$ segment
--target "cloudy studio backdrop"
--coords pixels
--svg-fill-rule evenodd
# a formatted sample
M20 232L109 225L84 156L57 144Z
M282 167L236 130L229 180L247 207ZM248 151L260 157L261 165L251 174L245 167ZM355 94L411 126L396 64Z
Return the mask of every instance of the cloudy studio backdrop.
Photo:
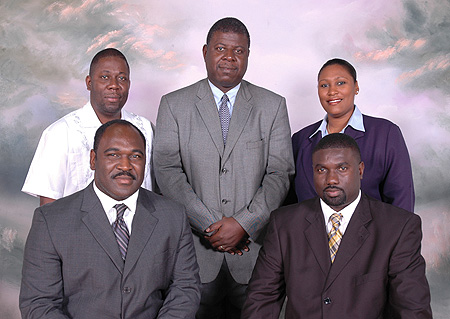
M317 1L295 0L265 1L261 0L197 1L166 0L162 1L114 0L2 0L0 4L0 247L0 319L19 319L18 296L24 244L38 200L20 192L42 130L58 118L84 105L89 96L84 83L90 60L96 52L106 47L116 47L126 55L130 63L132 84L126 108L155 122L160 98L163 94L190 84L206 76L201 50L208 30L215 21L225 16L236 16L247 25L251 38L251 51L246 79L286 97L293 132L322 118L324 114L317 97L316 79L319 68L328 58L339 57L349 60L357 69L360 88L356 103L364 114L386 118L400 125L411 155L416 193L416 212L423 218L423 254L427 262L427 272L432 291L432 307L436 318L447 318L450 309L450 198L450 0L325 0Z

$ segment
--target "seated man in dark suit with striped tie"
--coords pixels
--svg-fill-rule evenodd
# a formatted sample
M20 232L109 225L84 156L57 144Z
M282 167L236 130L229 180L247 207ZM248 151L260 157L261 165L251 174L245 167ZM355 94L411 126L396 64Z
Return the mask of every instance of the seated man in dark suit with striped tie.
M194 318L200 301L198 266L195 254L191 230L183 206L141 187L146 162L145 137L133 124L123 120L114 120L101 126L96 133L90 160L91 169L95 170L93 182L83 190L36 209L25 249L19 304L23 318L78 318L82 319L121 318Z
M244 306L242 318L267 319L277 319L286 296L286 319L301 318L313 319L332 318L359 318L363 319L378 318L431 319L430 292L425 275L425 262L420 252L422 235L420 218L415 214L367 196L359 190L364 169L359 149L355 141L348 135L338 133L326 135L315 147L312 157L314 176L314 184L318 197L276 210L272 213L267 233L248 287L248 295Z

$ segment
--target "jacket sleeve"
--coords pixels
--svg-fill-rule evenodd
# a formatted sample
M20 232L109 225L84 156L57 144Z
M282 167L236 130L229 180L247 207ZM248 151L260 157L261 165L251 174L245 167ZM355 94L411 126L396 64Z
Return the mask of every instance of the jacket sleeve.
M265 227L272 211L280 207L287 196L292 178L294 174L294 166L290 133L290 128L285 97L282 98L279 105L272 127L269 140L268 160L266 166L265 173L260 186L251 201L249 206L238 212L233 216L252 238L256 238L259 234L261 229Z
M242 310L242 319L258 319L262 318L269 319L278 319L286 294L286 289L283 266L282 254L276 221L272 216L270 223L269 221L268 229L263 246L260 251L247 291L247 297Z
M183 170L179 140L179 132L177 123L175 118L171 111L167 99L164 95L161 100L158 112L155 136L155 143L154 147L153 160L155 167L155 173L158 185L163 194L175 199L186 207L186 211L190 221L191 225L201 232L215 222L213 216L208 209L194 191L192 187L187 180L186 174Z
M383 182L381 195L383 201L412 212L414 212L414 208L415 198L411 163L407 147L399 127L396 125L391 125L387 138L386 153L386 177Z
M61 270L62 263L53 245L52 239L49 232L45 218L41 208L36 208L31 227L25 247L22 274L22 279L19 300L19 305L21 312L23 318L31 319L34 318L38 319L49 318L56 319L69 318L62 312L63 296L63 279Z
M181 318L179 319L189 318L194 319L200 302L200 289L199 268L196 259L195 251L191 232L188 220L183 212L184 221L182 225L182 231L179 240L176 261L172 276L171 283L166 293L163 305L160 310L157 318L161 319L165 318L170 319Z
M412 213L411 216L405 225L391 256L388 272L389 280L389 305L386 310L391 313L386 317L410 319L419 318L432 318L430 303L430 289L425 274L425 261L421 254L421 243L422 237L420 217Z

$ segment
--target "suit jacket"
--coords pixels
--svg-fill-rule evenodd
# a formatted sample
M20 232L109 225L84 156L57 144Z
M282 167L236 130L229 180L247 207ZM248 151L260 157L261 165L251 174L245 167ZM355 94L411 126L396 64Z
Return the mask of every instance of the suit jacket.
M429 287L425 275L425 262L420 252L422 235L420 217L412 213L377 200L363 194L346 229L333 264L331 263L325 222L318 197L301 203L280 208L272 213L267 235L248 288L248 296L244 306L242 318L277 318L286 295L287 296L286 319L359 318L363 319L382 318L431 318Z
M243 81L237 95L230 123L226 146L224 147L218 111L211 89L206 79L162 97L158 113L155 136L154 155L155 176L163 194L184 204L192 227L201 233L213 223L221 220L223 216L235 218L250 236L250 251L241 256L215 251L202 240L203 235L194 236L201 281L205 283L215 279L225 256L230 272L237 282L246 284L250 277L262 239L261 232L266 225L272 210L279 207L287 194L290 177L294 172L290 130L285 99L267 90Z
M122 260L112 228L91 183L86 189L42 207L36 209L25 248L20 298L19 302L23 318L134 318L194 318L199 304L199 283L198 270L190 228L182 206L140 187L127 253L126 262Z
M407 148L399 127L388 120L363 115L363 120L365 132L358 131L349 126L343 132L355 139L361 151L362 160L365 164L364 174L361 186L362 191L375 198L412 212L414 211L414 189L411 164ZM294 134L292 138L294 157L296 167L295 186L295 192L297 196L298 202L317 196L313 182L312 151L322 137L321 131L309 138L319 127L322 121L320 121L306 127Z

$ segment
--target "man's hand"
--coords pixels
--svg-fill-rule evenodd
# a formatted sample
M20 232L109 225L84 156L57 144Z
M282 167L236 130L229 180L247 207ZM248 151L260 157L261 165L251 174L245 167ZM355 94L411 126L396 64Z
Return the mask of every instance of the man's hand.
M210 236L205 236L205 239L209 241L213 248L219 251L224 252L228 252L231 254L237 254L241 255L244 253L241 251L248 251L248 246L247 248L248 241L247 239L248 235L242 227L234 218L230 217L223 217L221 220L209 226L206 230L206 232L214 234Z

